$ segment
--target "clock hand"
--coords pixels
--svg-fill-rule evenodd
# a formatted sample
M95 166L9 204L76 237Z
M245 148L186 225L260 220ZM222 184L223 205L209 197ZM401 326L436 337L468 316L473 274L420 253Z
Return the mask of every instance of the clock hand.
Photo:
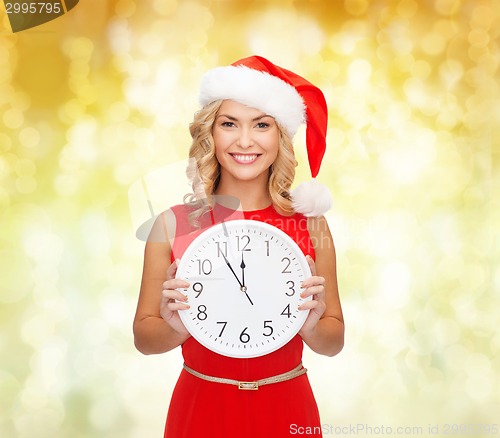
M242 270L242 283L244 287L245 285L245 271L244 271L246 267L244 260L244 253L242 250L242 260L240 266L240 267Z
M239 279L237 275L231 265L229 261L223 253L222 254L222 255L227 265L232 273L236 279L239 285L240 285L240 289L243 289L244 287L244 286Z
M239 279L237 275L231 265L229 261L223 253L222 255L227 265L231 271L238 282L241 291L244 292L251 304L252 306L253 304L253 303L247 292L247 288L242 283Z
M246 268L244 261L243 250L242 252L242 261L240 265L240 267L242 270L242 285L241 289L246 295L251 304L253 305L253 303L250 297L247 292L247 288L245 284L245 273L244 269Z
M227 265L235 277L238 282L240 286L240 290L245 293L245 294L252 306L254 304L253 303L249 295L248 295L246 286L244 284L244 270L243 273L243 283L241 282L236 274L233 269L230 263L224 254L223 252L222 255ZM226 225L224 221L222 221L222 226L224 231L224 235L228 238L229 238L229 233L228 233ZM244 268L243 253L242 254L242 263L241 267L243 271Z

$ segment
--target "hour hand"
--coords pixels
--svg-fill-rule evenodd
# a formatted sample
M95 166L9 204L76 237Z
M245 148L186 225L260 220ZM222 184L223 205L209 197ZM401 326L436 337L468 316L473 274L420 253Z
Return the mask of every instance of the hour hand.
M240 267L242 271L242 283L243 287L246 287L245 282L245 270L246 266L244 260L244 253L242 250L242 260L240 266Z

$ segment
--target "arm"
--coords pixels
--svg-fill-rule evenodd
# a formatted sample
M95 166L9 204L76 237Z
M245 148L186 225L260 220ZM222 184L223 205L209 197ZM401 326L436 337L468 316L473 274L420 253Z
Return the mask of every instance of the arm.
M336 270L336 258L333 240L325 217L308 219L308 228L316 254L316 264L308 257L312 272L312 276L304 282L302 296L313 296L312 300L302 305L301 309L310 309L310 313L304 325L299 332L305 343L314 351L320 354L331 356L338 354L342 350L344 343L344 323L338 290Z
M166 352L182 344L189 336L178 315L176 310L187 308L186 304L176 303L175 300L183 300L185 296L175 289L187 286L185 282L175 278L177 263L171 263L171 249L164 225L164 218L162 214L156 221L150 236L154 235L156 237L148 239L145 249L143 273L138 303L133 325L135 347L144 354L154 354ZM164 238L157 238L160 234Z

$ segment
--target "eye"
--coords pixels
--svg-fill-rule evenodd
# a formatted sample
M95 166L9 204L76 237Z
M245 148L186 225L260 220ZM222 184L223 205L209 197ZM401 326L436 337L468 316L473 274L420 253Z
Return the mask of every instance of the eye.
M225 121L221 123L221 126L230 128L235 126L233 122L229 121Z
M271 125L269 123L261 122L260 121L257 125L258 128L263 129L267 128Z

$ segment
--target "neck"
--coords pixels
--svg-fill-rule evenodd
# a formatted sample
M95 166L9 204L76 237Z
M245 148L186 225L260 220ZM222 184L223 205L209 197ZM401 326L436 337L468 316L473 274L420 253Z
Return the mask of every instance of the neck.
M263 209L269 206L272 202L271 198L267 190L267 177L264 185L255 181L235 181L221 180L215 194L219 196L227 196L238 199L241 205L242 210L247 211Z

